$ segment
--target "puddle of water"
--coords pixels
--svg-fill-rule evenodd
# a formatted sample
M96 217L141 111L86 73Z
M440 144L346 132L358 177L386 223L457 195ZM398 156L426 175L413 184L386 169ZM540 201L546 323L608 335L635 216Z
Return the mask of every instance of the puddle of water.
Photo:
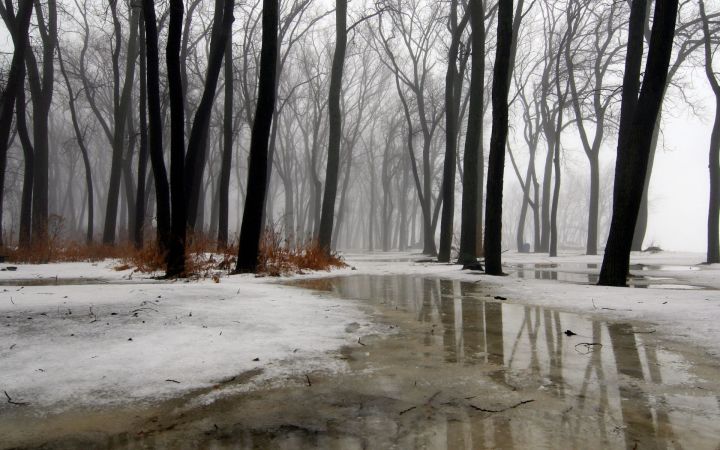
M222 398L210 404L199 397L191 408L173 405L155 417L134 423L132 430L106 438L98 437L96 429L48 444L42 448L67 448L64 443L86 448L351 448L419 448L442 449L473 448L717 448L720 434L720 387L717 362L704 360L688 350L671 349L660 343L649 325L603 322L546 308L495 301L481 284L406 276L357 276L295 281L291 285L313 290L333 303L341 299L357 299L372 305L379 321L396 333L384 338L358 337L358 346L344 349L338 357L348 363L348 372L332 375L299 373L287 382ZM348 324L347 331L353 333L358 324Z

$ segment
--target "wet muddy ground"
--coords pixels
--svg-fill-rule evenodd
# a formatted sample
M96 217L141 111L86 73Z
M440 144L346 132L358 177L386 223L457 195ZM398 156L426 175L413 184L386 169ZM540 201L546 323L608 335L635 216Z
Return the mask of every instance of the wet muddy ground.
M584 316L516 303L495 295L480 284L414 276L355 276L294 281L290 284L336 299L362 299L369 311L390 333L387 337L361 336L356 346L340 350L335 357L347 363L347 370L341 374L298 373L291 379L253 382L262 377L262 371L241 374L207 389L159 404L100 411L68 411L57 416L41 417L22 411L0 418L0 448L228 448L427 448L431 449L484 448L655 448L720 449L720 365L702 352L661 340L651 324L601 322ZM349 324L346 332L353 333L358 325Z

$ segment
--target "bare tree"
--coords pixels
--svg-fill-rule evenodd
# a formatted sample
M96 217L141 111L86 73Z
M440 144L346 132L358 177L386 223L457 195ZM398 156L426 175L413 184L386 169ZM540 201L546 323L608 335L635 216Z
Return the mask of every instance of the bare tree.
M275 83L278 49L278 41L277 36L279 7L278 0L263 0L262 22L263 26L260 71L256 111L253 126L250 148L250 161L248 175L247 192L240 237L238 258L235 271L239 273L254 272L257 267L262 224L262 217L267 185L268 144L272 118L275 107Z
M489 152L484 242L486 273L490 275L502 275L501 252L502 220L502 201L504 160L508 129L508 101L510 78L512 73L511 60L513 33L513 7L512 0L507 0L499 2L498 11L497 46L493 78L492 103L492 128Z
M340 108L340 98L342 86L342 80L347 41L347 0L336 0L336 40L331 71L328 99L329 127L328 157L320 224L318 235L318 244L326 251L330 250L335 212L335 204L337 192L340 149L342 130L342 120Z
M641 88L638 90L640 65L642 58L642 37L645 13L645 0L634 0L631 7L630 26L623 89L616 170L612 220L599 280L599 285L625 286L629 267L629 259L634 231L642 195L653 130L662 101L672 49L678 5L678 0L657 0L646 66Z
M0 247L3 243L2 226L4 189L8 144L12 122L13 112L16 101L17 93L24 89L25 69L24 71L26 49L28 45L28 30L32 13L32 0L22 0L19 4L17 18L12 7L12 3L8 2L7 7L3 6L0 11L7 27L10 31L15 46L8 78L0 99ZM24 95L22 100L24 104Z
M707 263L720 263L720 82L713 68L713 60L714 50L708 17L706 13L704 0L699 0L700 13L702 20L704 51L704 65L706 76L715 97L715 116L710 139L709 160L709 169L710 189L708 214Z

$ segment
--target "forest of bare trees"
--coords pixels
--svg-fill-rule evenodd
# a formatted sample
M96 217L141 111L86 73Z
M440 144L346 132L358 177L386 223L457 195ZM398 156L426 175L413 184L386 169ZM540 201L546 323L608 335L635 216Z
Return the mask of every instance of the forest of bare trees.
M653 158L663 139L663 107L696 111L698 122L707 113L684 94L690 83L707 83L714 103L708 161L707 262L720 263L720 81L713 60L719 45L720 3L714 0L380 0L375 2L302 0L139 0L8 0L0 4L6 39L0 62L0 238L4 247L39 248L53 241L158 247L165 256L167 276L183 276L188 242L202 237L222 248L238 243L237 272L255 272L262 233L275 232L291 247L317 245L324 251L415 251L472 266L483 256L487 274L502 274L503 250L557 254L559 249L580 249L589 256L605 252L600 284L625 285L630 251L645 249Z

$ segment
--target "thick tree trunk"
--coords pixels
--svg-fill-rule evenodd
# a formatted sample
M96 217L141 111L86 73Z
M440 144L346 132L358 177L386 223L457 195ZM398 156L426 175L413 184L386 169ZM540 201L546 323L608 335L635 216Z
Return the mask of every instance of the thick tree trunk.
M161 111L159 75L159 59L158 36L154 0L143 0L147 67L147 82L149 138L149 151L153 174L155 190L157 221L157 241L162 251L167 251L169 247L170 229L170 195L166 168L163 155L163 127Z
M255 272L257 268L260 241L262 230L262 217L267 185L268 143L276 96L275 81L277 66L278 45L277 32L278 28L279 0L263 0L262 27L262 44L259 82L256 113L254 118L251 138L246 201L242 221L236 273Z
M464 173L463 184L461 234L458 263L463 264L476 263L479 237L477 232L478 208L481 204L482 198L478 198L478 185L482 183L477 176L472 176L482 170L482 143L481 139L483 124L485 53L485 33L483 0L470 0L469 4L472 33L472 51L469 112L465 142L463 169Z
M340 104L343 70L347 40L346 20L347 10L347 0L336 0L336 44L332 64L328 97L329 127L328 156L320 224L318 236L318 244L326 251L330 251L332 237L338 181L340 147L342 132L342 120Z
M48 124L54 84L54 56L57 38L57 5L55 0L48 0L47 5L48 19L46 24L40 27L43 46L42 80L40 76L37 63L33 52L26 52L26 62L28 79L31 90L33 109L33 142L34 146L33 169L32 240L41 246L47 242L48 234L48 212L49 192L48 187L49 165L49 129ZM34 7L38 21L43 20L39 3Z
M166 277L172 277L183 276L185 272L185 247L187 224L187 211L184 169L185 158L184 125L185 114L181 76L180 51L184 8L182 0L170 0L169 8L170 12L169 19L168 38L166 48L166 58L171 121L170 134L170 159L171 221L170 244L166 257Z
M712 37L709 27L709 22L706 14L704 0L699 1L703 30L705 62L704 63L706 76L710 84L716 100L715 117L710 139L709 158L708 166L709 170L710 186L708 215L707 246L707 263L720 263L720 83L713 70L713 60Z
M672 49L678 5L678 0L658 0L656 4L650 44L643 83L639 98L635 101L635 95L642 52L642 20L634 20L636 3L645 3L645 0L635 0L632 6L628 52L623 88L617 162L612 221L599 281L599 285L625 286L629 267L630 250L642 194L653 131L662 101Z
M497 48L493 76L492 99L493 116L488 167L486 211L485 212L485 227L484 245L486 273L492 275L502 275L501 252L502 226L502 202L505 149L508 131L508 99L511 70L510 63L512 43L513 5L512 0L507 0L499 3L498 9Z
M224 57L225 63L224 74L225 80L224 103L223 132L223 148L219 186L219 212L217 238L220 249L227 247L228 237L229 197L230 178L233 148L233 70L231 34L228 34Z

